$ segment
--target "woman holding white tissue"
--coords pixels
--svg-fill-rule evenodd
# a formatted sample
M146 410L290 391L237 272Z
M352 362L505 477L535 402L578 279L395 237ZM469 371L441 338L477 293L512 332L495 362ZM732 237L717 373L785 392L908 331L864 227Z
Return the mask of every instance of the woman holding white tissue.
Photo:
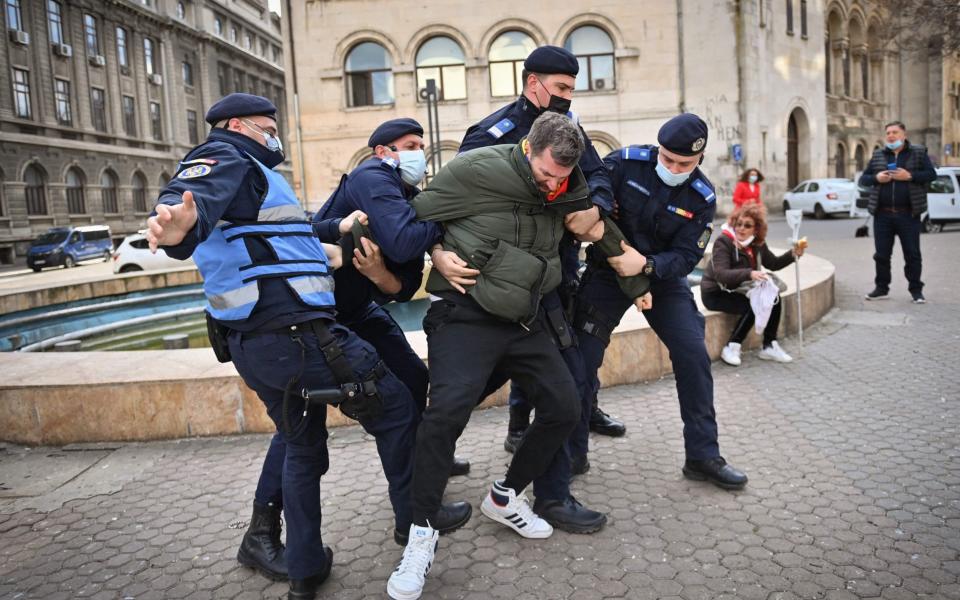
M770 250L765 241L767 231L766 210L761 204L747 204L734 212L723 227L713 246L712 257L706 268L701 284L701 297L706 308L740 316L727 344L722 350L721 357L724 362L732 366L739 366L741 362L741 345L755 322L754 310L746 293L759 282L771 280L770 275L763 270L777 271L793 263L796 257L802 256L807 243L803 240L779 257ZM760 359L786 363L792 361L792 357L781 348L776 338L781 316L781 304L778 299L770 311L769 319L763 330L763 349L757 354Z

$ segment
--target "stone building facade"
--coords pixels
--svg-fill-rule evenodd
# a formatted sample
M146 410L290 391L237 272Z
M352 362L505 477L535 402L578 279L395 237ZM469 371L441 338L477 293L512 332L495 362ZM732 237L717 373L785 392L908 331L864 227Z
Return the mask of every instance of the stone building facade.
M291 128L294 177L310 209L319 207L344 173L368 155L366 137L382 120L411 115L427 125L426 105L418 94L429 77L440 83L444 94L438 108L442 160L453 157L467 127L515 98L518 64L531 48L548 43L567 47L580 57L581 65L573 106L601 153L624 144L653 142L660 123L680 111L695 111L708 121L711 131L703 169L717 186L720 212L729 211L734 183L745 167L757 167L765 174L764 202L779 209L783 192L807 178L855 175L859 161L881 142L882 124L897 117L907 121L913 140L930 145L932 155L942 162L944 148L953 141L953 157L960 153L960 80L953 64L937 56L904 55L879 39L880 10L868 0L675 0L637 3L603 0L588 3L557 3L544 0L424 3L413 0L284 0L284 32L289 113L301 115Z
M49 227L88 224L108 224L117 239L142 227L160 187L168 181L183 154L206 136L205 110L216 98L237 90L269 96L281 107L285 103L279 16L269 11L265 0L4 0L4 35L0 57L0 205L0 263L9 263L25 253L31 239Z

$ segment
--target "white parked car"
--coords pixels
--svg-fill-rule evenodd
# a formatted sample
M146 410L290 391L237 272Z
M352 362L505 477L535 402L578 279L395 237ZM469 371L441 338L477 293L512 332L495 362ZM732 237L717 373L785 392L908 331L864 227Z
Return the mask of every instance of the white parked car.
M168 269L194 265L192 258L185 261L178 260L167 256L163 249L158 249L156 254L150 252L148 243L143 233L135 233L127 236L112 254L113 266L113 273L123 273L148 270Z
M784 194L783 203L784 210L799 209L805 214L811 214L818 219L822 219L828 215L841 213L849 215L855 206L855 200L859 193L855 182L849 179L837 178L807 180L802 182L792 190Z
M937 179L928 184L927 192L928 212L923 215L923 231L933 233L940 232L945 224L960 222L960 172L960 167L942 167L936 169Z

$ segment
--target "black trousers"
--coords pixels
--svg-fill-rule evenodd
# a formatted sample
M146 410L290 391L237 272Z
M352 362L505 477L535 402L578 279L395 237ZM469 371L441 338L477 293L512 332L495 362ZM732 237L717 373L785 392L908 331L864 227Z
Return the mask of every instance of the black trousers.
M891 283L891 260L895 238L899 236L904 257L904 274L908 282L908 289L911 294L921 294L924 285L921 279L922 267L922 259L920 244L921 221L907 213L893 213L878 211L874 216L875 263L876 269L875 286L882 291L888 291Z
M702 292L701 297L705 307L712 310L740 316L728 342L742 343L750 331L755 321L755 317L748 298L742 294L716 289ZM768 346L777 339L777 332L781 317L781 302L777 302L772 309L770 318L763 332L763 347Z
M413 483L414 522L422 526L432 519L439 508L453 461L455 446L479 400L487 393L491 375L508 377L521 384L536 411L534 420L513 457L505 477L520 491L548 468L581 416L576 384L549 332L537 321L527 330L517 324L498 319L465 298L462 303L445 300L434 301L423 322L428 344L430 379L429 402L417 431Z

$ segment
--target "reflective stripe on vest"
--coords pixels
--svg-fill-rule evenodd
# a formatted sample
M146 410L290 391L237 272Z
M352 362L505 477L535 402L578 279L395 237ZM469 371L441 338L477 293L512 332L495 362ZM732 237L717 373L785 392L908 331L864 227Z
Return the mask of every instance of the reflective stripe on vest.
M214 318L225 321L243 320L249 317L260 298L258 281L265 278L279 278L285 281L294 295L306 305L321 308L334 306L334 280L328 268L328 259L321 245L297 200L293 191L282 176L248 155L264 174L267 182L267 193L258 212L257 222L233 223L221 220L204 242L199 245L194 253L194 259L204 279L204 291L208 301L207 309ZM254 237L268 244L276 256L275 260L254 262L247 249L245 241L247 237Z

